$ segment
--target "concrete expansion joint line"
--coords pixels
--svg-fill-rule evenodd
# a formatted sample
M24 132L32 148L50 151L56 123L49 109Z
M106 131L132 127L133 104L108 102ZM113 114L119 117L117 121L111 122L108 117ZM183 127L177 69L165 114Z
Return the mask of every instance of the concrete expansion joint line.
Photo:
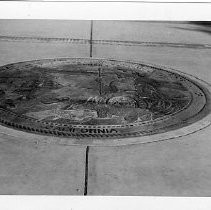
M88 176L89 170L88 172L89 167L88 169L89 159L89 146L86 147L85 158L85 173L84 188L84 196L88 195L87 194L88 188L88 178L89 174ZM90 49L90 57L92 57L92 47L93 31L93 20L91 20L90 25L90 37L89 41ZM100 75L100 72L99 73Z
M88 171L89 173L88 169L89 157L89 146L86 147L85 160L85 173L84 188L84 196L88 195L87 194L88 186Z
M0 41L17 42L25 42L38 43L36 42L43 43L52 43L73 44L89 44L90 46L90 57L92 57L92 52L93 44L98 45L112 45L129 46L133 46L154 47L171 47L184 48L205 49L211 49L211 44L187 43L183 43L163 42L154 42L138 41L108 40L93 40L92 36L93 32L93 22L91 22L90 39L86 39L66 38L60 38L40 37L31 37L11 36L1 36L0 34Z
M93 20L91 20L90 27L90 38L89 42L90 46L90 57L92 57L93 41Z

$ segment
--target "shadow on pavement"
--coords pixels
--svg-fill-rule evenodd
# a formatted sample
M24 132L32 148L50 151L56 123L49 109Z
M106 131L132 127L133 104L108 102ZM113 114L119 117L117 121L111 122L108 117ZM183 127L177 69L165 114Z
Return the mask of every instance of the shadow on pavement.
M185 30L199 32L208 33L206 34L211 34L211 21L193 21L189 22L189 27L171 27L176 29Z

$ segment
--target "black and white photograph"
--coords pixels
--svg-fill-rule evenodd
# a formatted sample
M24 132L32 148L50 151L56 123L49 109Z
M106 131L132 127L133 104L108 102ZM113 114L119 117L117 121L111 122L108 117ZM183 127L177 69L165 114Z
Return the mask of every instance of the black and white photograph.
M102 196L132 196L211 197L211 88L211 20L130 20L70 19L66 19L0 18L0 195Z

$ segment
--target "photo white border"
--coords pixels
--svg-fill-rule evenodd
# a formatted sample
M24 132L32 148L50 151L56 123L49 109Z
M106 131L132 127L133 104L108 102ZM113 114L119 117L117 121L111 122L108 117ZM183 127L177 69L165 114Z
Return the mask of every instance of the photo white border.
M53 210L168 210L210 210L211 203L210 198L188 197L150 197L128 196L91 196L87 197L77 196L1 196L0 200L1 202L1 209L4 210Z
M125 2L52 2L39 2L33 1L29 2L19 1L0 1L0 19L52 19L91 20L147 20L180 21L211 21L211 2L206 4L202 3L157 3ZM149 210L163 210L167 209L190 210L211 210L211 198L179 197L155 197L123 196L125 197L117 196L94 196L90 197L78 196L6 196L2 195L0 198L0 209L7 210L15 209L26 210L109 210L140 210L144 209ZM154 0L155 2L159 0Z
M158 3L124 2L42 2L8 1L0 1L0 19L63 19L82 20L86 19L99 20L154 20L177 21L184 21L211 20L211 2L206 4L204 3Z

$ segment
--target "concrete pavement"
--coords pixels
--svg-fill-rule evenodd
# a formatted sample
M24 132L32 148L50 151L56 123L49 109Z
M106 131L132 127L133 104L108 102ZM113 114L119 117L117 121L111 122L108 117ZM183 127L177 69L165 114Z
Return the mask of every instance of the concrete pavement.
M56 194L83 195L86 186L88 195L155 195L178 196L211 196L211 162L210 126L200 131L183 137L169 140L145 144L115 147L89 147L88 152L86 146L66 146L51 144L35 144L6 136L1 133L0 142L0 194ZM198 48L189 46L169 46L168 43L211 45L210 28L203 25L184 23L127 22L94 21L93 28L93 40L106 40L148 42L159 43L154 46L133 45L129 46L123 43L121 45L111 44L93 44L92 56L100 58L113 58L123 60L127 59L152 63L171 67L199 78L211 83L210 62L211 51L209 47ZM55 42L16 41L11 39L10 41L0 40L0 65L9 63L37 59L59 57L90 57L90 44L67 43L62 41ZM0 20L1 29L0 36L13 36L73 38L90 40L90 21L73 22L47 21L36 21L25 24L20 21L12 21Z
M83 146L79 147L75 146L73 147L61 146L53 144L37 144L31 141L23 141L23 139L6 136L0 130L0 194L24 194L69 195L84 195L85 160L86 162L85 152L86 148ZM0 64L3 65L10 63L30 60L50 58L61 57L85 57L89 56L89 45L82 45L59 43L54 44L49 42L42 43L38 42L32 42L4 41L0 40ZM84 21L79 23L66 21L59 22L55 21L44 21L0 20L0 36L25 37L58 37L89 38L89 22Z

